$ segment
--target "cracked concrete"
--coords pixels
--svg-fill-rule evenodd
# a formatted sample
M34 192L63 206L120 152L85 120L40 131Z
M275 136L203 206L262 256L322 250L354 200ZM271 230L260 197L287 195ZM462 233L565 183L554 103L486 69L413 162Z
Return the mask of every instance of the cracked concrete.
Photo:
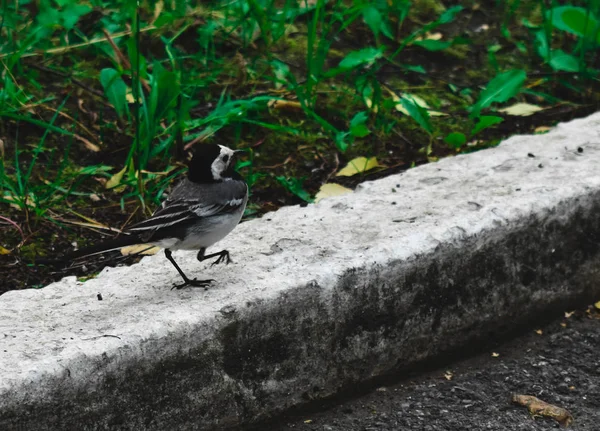
M307 401L337 393L344 388L436 356L511 328L546 311L588 301L600 296L600 216L600 113L561 125L546 135L514 137L493 149L447 159L377 181L361 184L355 192L305 207L288 207L239 226L221 245L230 250L234 265L213 267L196 261L194 252L177 252L177 260L187 273L219 280L211 289L169 290L177 275L161 253L130 267L107 268L95 279L80 283L70 277L39 290L12 291L0 296L0 429L220 429L260 420Z

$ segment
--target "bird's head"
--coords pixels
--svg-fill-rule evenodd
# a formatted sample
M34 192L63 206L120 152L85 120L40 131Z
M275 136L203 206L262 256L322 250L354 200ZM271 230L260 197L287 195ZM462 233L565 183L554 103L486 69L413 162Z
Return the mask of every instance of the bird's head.
M206 183L220 181L231 177L235 164L233 160L234 156L237 151L232 150L222 145L212 144L202 144L196 149L192 158L188 165L188 177L192 182L201 183Z

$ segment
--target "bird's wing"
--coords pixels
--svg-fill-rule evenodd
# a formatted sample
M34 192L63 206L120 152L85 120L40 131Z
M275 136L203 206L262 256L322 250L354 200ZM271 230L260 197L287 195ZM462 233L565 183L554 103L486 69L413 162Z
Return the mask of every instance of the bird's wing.
M181 224L185 224L207 218L235 212L245 205L247 186L243 183L234 186L205 188L195 190L188 184L182 193L179 189L174 190L170 198L163 202L162 206L148 219L133 225L126 230L130 232L140 234L145 236L160 229L174 227Z

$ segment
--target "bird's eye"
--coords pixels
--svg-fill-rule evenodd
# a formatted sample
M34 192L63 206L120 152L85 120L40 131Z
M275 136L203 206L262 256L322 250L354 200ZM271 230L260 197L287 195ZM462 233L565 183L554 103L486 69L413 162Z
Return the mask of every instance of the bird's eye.
M229 155L225 154L227 155L224 155L222 159L223 161L223 162L227 163L229 160Z

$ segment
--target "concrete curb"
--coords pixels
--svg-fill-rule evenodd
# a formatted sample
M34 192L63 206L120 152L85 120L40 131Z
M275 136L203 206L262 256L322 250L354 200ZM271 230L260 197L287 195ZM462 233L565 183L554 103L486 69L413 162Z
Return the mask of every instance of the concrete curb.
M453 158L360 186L354 194L329 199L305 208L286 208L241 225L222 245L231 251L235 265L211 268L196 262L193 253L178 254L182 268L220 281L210 290L169 290L176 275L162 254L147 258L132 267L106 268L100 276L83 284L70 277L40 290L14 291L0 296L0 429L220 429L260 420L309 400L334 394L342 388L446 352L500 330L510 329L534 314L576 302L597 299L600 294L600 169L600 113L559 126L547 135L514 137L495 149Z

